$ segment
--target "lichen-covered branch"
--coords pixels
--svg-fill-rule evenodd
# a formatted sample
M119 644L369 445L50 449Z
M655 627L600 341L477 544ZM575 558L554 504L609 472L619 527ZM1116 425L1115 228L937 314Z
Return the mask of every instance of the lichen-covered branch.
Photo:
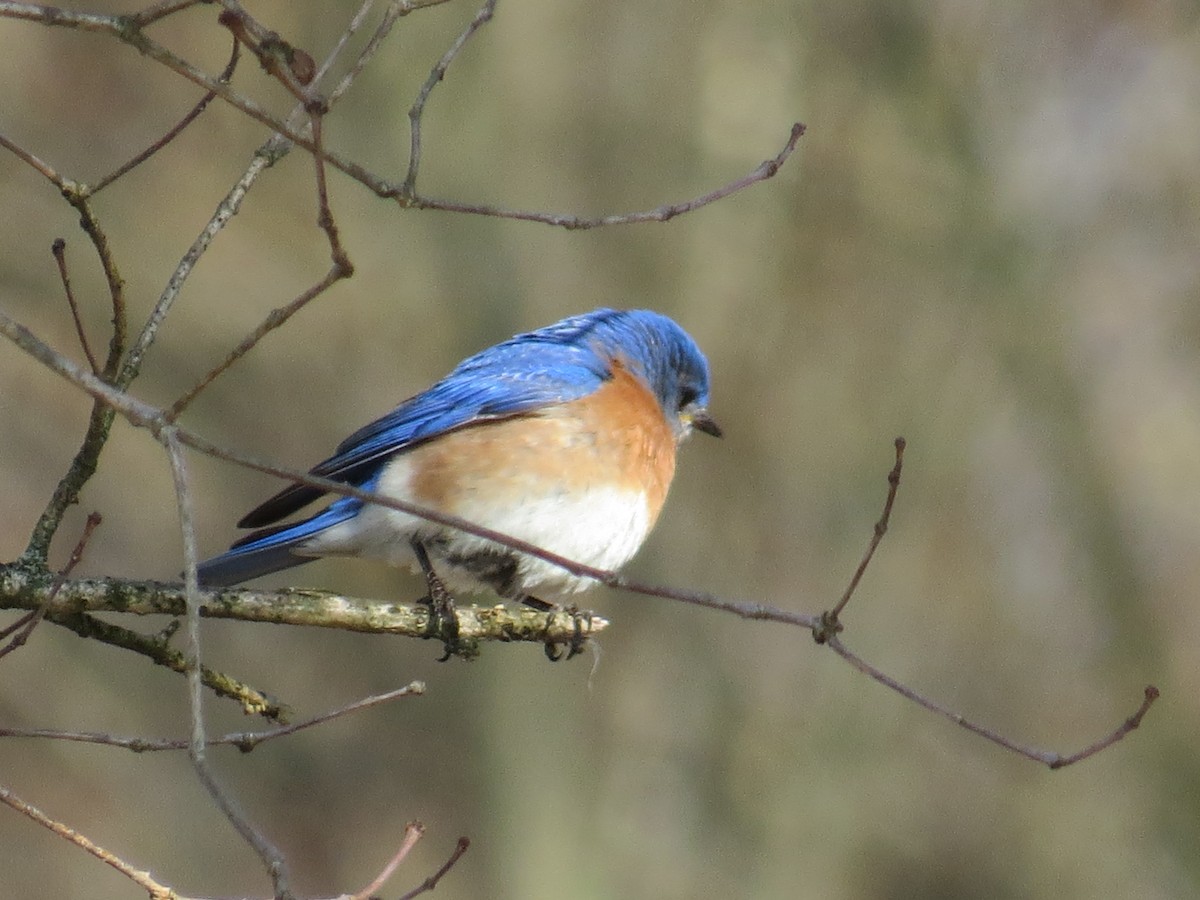
M428 605L382 602L305 589L266 591L235 588L203 591L202 617L329 628L421 638L436 637ZM108 579L65 581L56 596L49 598L49 583L15 566L0 566L0 609L35 609L47 602L47 618L95 612L182 616L186 611L183 585ZM461 642L495 641L564 644L594 636L608 626L608 621L597 615L560 610L547 612L526 608L468 606L456 608Z
M155 663L180 674L187 674L188 660L186 654L170 645L171 628L160 634L147 635L101 619L87 613L48 608L44 619L69 629L81 637L135 652L146 657ZM231 699L240 704L247 715L260 715L271 721L286 721L288 710L284 705L264 692L226 674L201 665L199 669L200 684L218 696ZM47 607L55 607L53 600Z

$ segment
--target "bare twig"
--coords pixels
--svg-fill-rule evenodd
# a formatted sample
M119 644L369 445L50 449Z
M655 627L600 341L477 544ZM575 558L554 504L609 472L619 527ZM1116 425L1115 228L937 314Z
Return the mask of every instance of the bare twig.
M187 637L187 677L189 689L189 706L192 724L188 752L198 779L205 787L210 797L234 828L259 856L272 880L275 897L284 900L291 897L287 862L281 851L256 828L234 799L221 785L208 763L206 754L207 738L205 730L203 708L203 682L201 672L200 601L196 569L198 563L190 489L183 450L172 428L166 427L155 432L170 457L183 547L185 588L187 597L186 633Z
M100 367L91 349L81 318L78 306L72 289L68 270L65 258L65 240L61 238L56 238L52 245L52 253L55 259L81 347L91 367L93 374L100 376Z
M374 707L400 698L425 694L424 682L415 681L399 689L367 697L300 722L261 732L238 732L207 740L207 746L232 745L244 752L250 752L260 744L277 738L284 737L357 711ZM130 750L134 752L173 751L188 750L190 739L161 739L121 736L98 732L75 732L47 729L17 729L0 727L0 738L37 738L106 745Z
M341 34L323 63L316 70L312 83L317 86L328 73L337 57L339 57L352 37L361 28L374 4L374 0L363 0L358 10L347 25Z
M308 108L323 103L318 94L308 89L316 74L316 63L307 52L283 40L279 34L264 27L235 0L220 0L223 10L219 18L220 24L229 29L236 39L247 47L258 59L264 71L271 75Z
M1088 758L1108 748L1139 727L1143 718L1160 695L1159 689L1153 685L1147 685L1144 689L1143 701L1137 710L1108 735L1077 752L1066 756L1060 756L1052 752L1046 752L1037 759L1044 762L1053 770L1068 766Z
M334 281L353 276L353 266L341 242L338 228L332 213L329 202L325 164L320 154L315 154L314 159L318 201L318 226L326 233L330 248L330 253L333 265L330 274ZM313 141L319 146L323 145L322 115L314 114L312 120Z
M49 547L67 509L78 501L82 487L95 471L100 452L105 442L113 420L114 412L110 406L97 401L93 406L85 436L66 474L60 479L50 500L34 527L28 545L21 558L21 563L44 570L48 561Z
M12 640L0 648L0 658L26 643L33 630L45 616L50 605L56 598L70 574L82 558L87 545L94 531L103 519L97 511L88 514L82 534L64 566L60 570L50 584L45 601L27 615L22 617L15 623L0 631L0 639L5 639L12 635Z
M497 0L486 0L471 21L434 66L418 93L408 114L410 122L410 156L406 176L401 189L402 195L407 198L414 198L416 182L421 155L421 132L422 118L426 104L433 90L444 78L449 67L473 35L493 18Z
M774 176L792 154L806 129L802 123L795 123L783 148L776 156L763 162L749 174L698 197L678 203L663 205L650 210L597 217L585 217L569 214L507 209L489 205L469 204L417 196L405 201L406 205L418 208L527 221L577 230L650 222L665 222L681 214L689 213Z
M391 0L382 18L375 31L355 62L329 94L329 105L332 107L350 87L376 53L398 19L420 9L443 4L449 0ZM331 59L318 70L318 80L327 72ZM350 28L357 28L354 21L343 36L343 41L352 33ZM366 7L370 5L368 1L359 15L364 15Z
M191 388L182 395L165 414L167 420L174 421L201 392L252 349L268 334L281 326L314 299L323 293L337 281L345 276L336 264L319 282L306 290L286 305L272 310L264 320L238 343L222 361L207 373Z
M51 165L6 137L0 133L0 145L11 152L52 182L59 185L62 181L61 177Z
M112 853L63 823L53 819L38 809L15 795L7 788L0 784L0 801L38 824L79 847L120 872L148 893L152 900L184 900L175 891L153 879L149 872L136 869Z
M1145 687L1143 700L1137 711L1106 737L1073 754L1065 756L1054 751L1047 751L1020 744L987 727L972 721L887 675L848 649L836 635L830 637L827 643L835 652L862 673L922 707L1005 749L1032 761L1042 763L1053 769L1059 769L1087 758L1114 744L1140 725L1142 719L1160 693L1154 685Z
M117 39L205 90L211 92L236 109L311 152L318 150L308 137L271 113L255 101L241 94L174 53L148 36L142 27L144 23L135 17L91 13L45 5L0 0L0 17L4 17L37 22L46 25L103 34ZM338 154L326 152L326 161L381 196L394 196L398 188Z
M369 900L390 878L394 872L425 833L425 827L421 822L413 821L406 824L402 840L399 848L384 868L371 883L354 894L349 896L348 900Z
M836 621L853 595L864 573L887 530L891 514L901 477L903 458L906 442L903 437L897 437L894 442L895 452L895 463L888 476L889 489L887 494L883 511L875 526L872 538L867 549L842 596L837 603L827 614L831 621Z
M107 237L91 209L82 186L63 177L55 168L1 135L0 144L28 163L57 187L67 201L80 215L80 225L90 239L97 254L109 288L113 312L113 329L108 356L101 372L89 351L88 356L96 376L111 382L116 374L125 345L126 321L123 282L110 249ZM60 480L49 502L35 525L22 559L23 563L45 569L49 546L67 508L78 501L79 491L94 472L100 452L106 441L113 416L112 408L96 403L93 407L85 437L67 472ZM13 5L0 2L0 12Z
M470 846L470 839L464 836L458 839L455 849L445 863L440 867L438 871L428 878L416 888L400 897L399 900L409 900L423 893L434 890L440 881L459 860Z
M181 120L147 148L90 187L87 191L88 195L95 195L164 148L197 118L204 112L216 95L209 90ZM239 56L239 44L234 40L229 62L218 77L220 83L229 84L237 64Z
M838 603L820 616L818 625L812 631L817 644L826 644L856 669L915 703L1008 750L1031 760L1044 763L1055 769L1080 761L1113 744L1138 726L1159 692L1154 686L1146 687L1144 700L1138 711L1107 737L1074 754L1065 757L1053 751L1045 751L1019 744L984 726L970 720L894 679L849 650L838 636L843 629L839 616L855 592L867 567L887 530L901 478L905 439L899 436L895 440L895 463L888 476L889 487L881 516L875 526L872 538L864 555Z
M94 472L113 420L113 410L105 404L95 403L83 441L65 475L60 479L50 500L34 527L22 559L25 564L45 569L49 551L49 546L67 508L78 501L79 492ZM60 189L67 202L80 214L80 225L91 240L100 262L109 288L113 312L113 330L108 354L102 371L92 377L111 382L115 377L124 351L126 335L126 310L124 298L124 283L110 249L107 237L78 185L63 178L52 168L43 173ZM95 369L95 361L89 357Z
M102 377L110 382L116 376L126 344L127 315L124 293L124 280L120 274L106 234L95 215L88 200L85 190L74 182L60 182L58 186L62 189L64 197L80 215L80 225L92 242L108 286L112 311L112 334L110 338L109 352L103 368Z
M130 16L130 20L137 26L142 27L191 7L210 2L210 0L162 0L145 9Z
M116 382L119 387L127 387L136 377L146 354L152 345L162 324L199 259L233 216L239 211L244 197L264 170L278 160L265 146L255 153L247 169L223 199L205 227L193 242L176 267L132 347Z

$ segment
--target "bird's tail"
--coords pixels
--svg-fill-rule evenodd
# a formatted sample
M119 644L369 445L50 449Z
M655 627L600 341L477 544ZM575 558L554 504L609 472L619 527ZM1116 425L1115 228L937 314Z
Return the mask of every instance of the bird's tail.
M229 550L198 565L199 584L209 586L229 586L311 561L314 557L296 553L295 549L318 533L356 515L362 505L360 501L344 498L311 518L298 522L275 526L256 531L234 543Z

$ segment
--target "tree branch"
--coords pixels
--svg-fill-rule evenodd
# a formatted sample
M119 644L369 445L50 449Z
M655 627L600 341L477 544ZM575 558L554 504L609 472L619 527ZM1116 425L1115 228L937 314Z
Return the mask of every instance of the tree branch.
M0 784L0 801L40 825L84 850L120 872L136 884L146 890L152 900L185 900L171 889L153 879L147 871L139 870L68 826L48 816L40 810L18 797L5 787Z
M430 608L424 604L396 604L304 589L265 591L237 588L200 590L200 616L206 618L336 629L363 633L388 634L424 639L438 638L431 630ZM128 581L119 579L67 580L54 597L50 596L51 584L17 566L0 566L0 608L35 610L45 604L47 616L56 621L85 613L110 612L138 615L184 616L186 610L186 592L180 584ZM564 644L576 639L576 620L585 639L603 631L610 624L604 617L561 610L546 612L526 607L514 608L499 605L491 607L461 606L456 608L461 639L468 645L486 641Z
M328 722L354 712L374 707L399 698L424 695L426 685L418 680L398 689L367 697L333 710L293 724L284 725L264 732L238 732L207 740L208 746L231 745L246 753L251 752L260 744ZM39 738L105 745L126 749L136 753L159 751L188 750L189 739L161 739L121 736L97 732L73 732L50 729L17 729L0 727L0 737L17 738Z
M410 125L410 151L407 172L401 190L404 197L410 199L416 196L415 188L421 156L421 126L425 107L434 88L443 81L449 67L470 39L494 17L497 0L486 0L464 30L454 41L435 65L420 89L408 114Z

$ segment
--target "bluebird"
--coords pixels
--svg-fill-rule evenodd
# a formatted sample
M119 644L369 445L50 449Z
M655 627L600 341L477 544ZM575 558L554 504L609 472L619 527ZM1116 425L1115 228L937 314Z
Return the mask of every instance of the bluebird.
M349 436L311 473L471 522L599 569L618 569L635 554L656 522L674 474L677 447L694 429L718 437L722 432L709 414L709 365L693 339L673 320L653 311L600 309L512 338L466 359L442 380ZM425 574L433 592L436 578L455 591L493 590L498 596L544 608L592 583L553 564L480 537L383 506L344 496L304 520L278 524L323 496L321 489L293 483L247 514L237 525L258 529L198 568L201 583L226 586L328 556L372 558Z

